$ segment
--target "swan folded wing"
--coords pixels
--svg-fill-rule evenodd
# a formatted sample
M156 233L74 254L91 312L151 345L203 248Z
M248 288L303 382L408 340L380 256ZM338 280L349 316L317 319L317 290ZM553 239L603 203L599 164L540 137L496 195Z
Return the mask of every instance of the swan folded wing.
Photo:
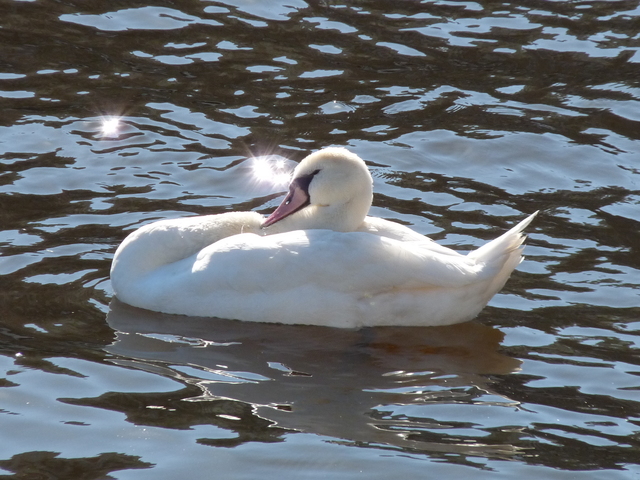
M368 257L374 257L378 261L363 265L362 275L374 277L374 284L379 284L379 288L371 293L408 290L422 290L437 288L453 288L462 287L488 278L495 274L494 269L429 240L404 242L382 237L378 242L368 241L362 253Z
M403 241L408 241L433 242L432 240L424 236L404 225L377 217L367 216L357 230L357 231L370 233L376 235Z
M364 295L372 295L392 289L450 288L466 285L491 276L496 271L488 271L487 267L461 255L443 255L440 251L443 247L433 250L433 242L403 242L362 232L351 232L345 233L326 230L306 230L266 236L248 234L238 235L224 239L202 250L193 261L189 277L198 282L199 288L218 288L248 292L265 291L275 292L289 290L308 284L323 290Z
M414 243L418 246L422 246L427 245L429 249L442 255L458 257L463 257L465 256L453 250L438 244L428 237L418 233L406 226L380 218L367 216L358 231L370 233L376 235L401 241L406 245Z

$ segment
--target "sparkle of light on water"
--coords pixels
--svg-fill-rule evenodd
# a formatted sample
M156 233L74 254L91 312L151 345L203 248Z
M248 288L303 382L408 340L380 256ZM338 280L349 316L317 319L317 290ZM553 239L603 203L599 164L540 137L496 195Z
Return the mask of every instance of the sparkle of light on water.
M0 26L0 473L22 478L202 479L204 471L222 478L517 478L626 480L640 476L640 350L640 154L638 1L524 2L354 2L156 1L120 6L107 2L3 2ZM170 317L132 309L112 301L109 268L117 245L135 228L158 219L246 210L270 214L280 201L294 165L310 152L329 145L348 147L367 161L374 179L373 215L401 222L449 247L468 252L536 210L542 210L529 229L524 262L476 321L454 327L349 331Z

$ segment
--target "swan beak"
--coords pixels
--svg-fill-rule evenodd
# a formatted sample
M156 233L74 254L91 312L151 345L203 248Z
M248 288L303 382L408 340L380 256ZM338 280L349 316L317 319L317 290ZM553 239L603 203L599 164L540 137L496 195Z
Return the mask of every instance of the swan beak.
M277 222L310 204L309 196L305 189L294 183L292 183L290 190L286 197L273 213L265 220L261 226L261 228L265 228Z

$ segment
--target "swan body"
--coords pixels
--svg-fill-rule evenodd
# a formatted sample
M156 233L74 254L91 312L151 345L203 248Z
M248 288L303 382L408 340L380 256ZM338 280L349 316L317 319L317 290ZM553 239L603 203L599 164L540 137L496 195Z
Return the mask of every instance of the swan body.
M349 328L386 325L409 326L453 324L474 318L502 286L522 259L523 230L538 212L530 216L501 236L467 255L463 255L440 245L402 225L367 215L372 199L372 179L364 162L354 154L342 148L327 148L308 156L295 169L289 191L283 202L267 219L255 212L237 212L159 221L142 227L128 236L116 251L111 271L112 284L117 298L130 305L166 313L292 324L310 324Z

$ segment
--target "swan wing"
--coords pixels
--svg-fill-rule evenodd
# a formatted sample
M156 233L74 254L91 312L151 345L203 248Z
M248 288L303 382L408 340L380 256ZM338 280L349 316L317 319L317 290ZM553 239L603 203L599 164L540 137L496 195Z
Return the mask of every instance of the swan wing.
M193 261L190 276L199 277L203 286L220 287L245 291L284 291L293 289L306 282L327 290L371 295L383 291L401 288L457 287L471 283L488 274L477 262L450 250L448 254L442 254L444 248L430 241L414 242L404 242L363 232L336 232L328 230L305 230L267 236L259 236L251 234L236 235L222 240L203 249Z

